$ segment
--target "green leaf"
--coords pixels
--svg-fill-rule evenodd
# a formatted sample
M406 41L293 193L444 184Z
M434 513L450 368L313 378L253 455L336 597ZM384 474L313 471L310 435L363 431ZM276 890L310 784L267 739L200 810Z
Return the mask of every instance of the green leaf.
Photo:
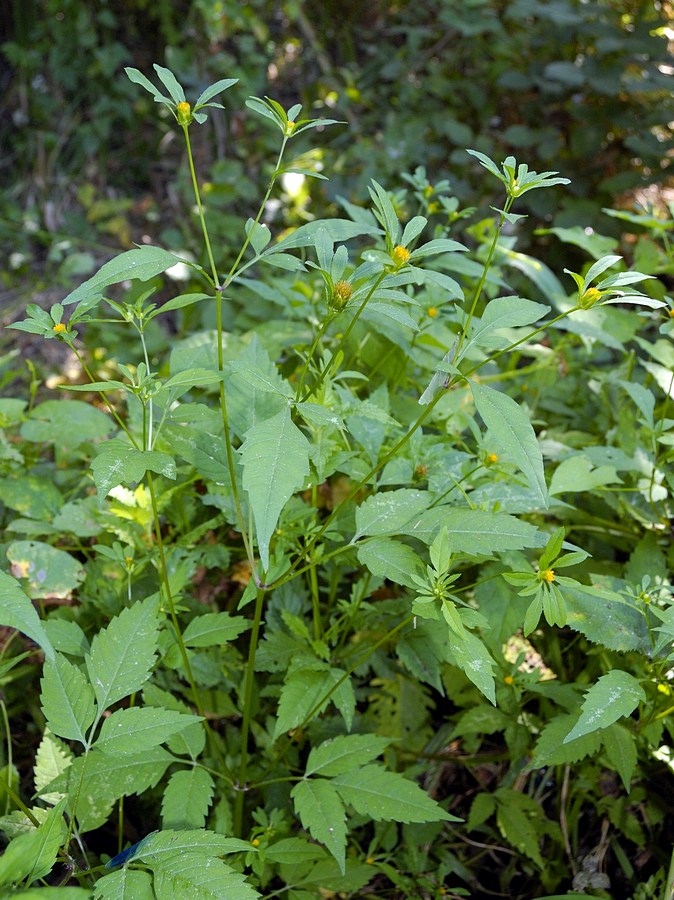
M157 865L163 865L184 854L194 853L199 856L219 856L234 852L238 852L242 849L240 841L214 832L201 829L174 830L166 829L149 835L144 839L135 857L144 861L153 867Z
M116 427L112 417L84 401L60 399L46 401L33 407L28 420L21 425L21 435L24 439L38 443L54 443L68 450L74 450L84 442L93 441L107 436ZM83 388L90 389L88 384Z
M392 202L388 193L374 180L371 181L372 186L368 188L371 197L375 208L375 216L384 228L387 235L388 240L392 246L397 244L400 236L400 224Z
M16 511L22 515L38 520L44 520L51 521L63 504L63 496L53 481L30 474L22 474L21 478L13 478L5 477L0 483L0 500L7 507Z
M313 716L319 715L332 700L345 718L347 725L350 725L349 717L355 704L351 682L346 678L337 689L332 690L344 675L344 671L338 668L329 668L328 665L317 660L306 660L299 658L289 670L281 692L274 731L273 740L277 740L280 735L302 724L314 709Z
M55 652L42 623L31 601L21 588L16 579L0 571L0 625L18 630L37 643L45 654L45 658L54 660Z
M162 744L173 735L200 721L200 717L189 715L179 712L149 707L133 707L117 710L104 720L99 736L94 744L98 751L110 755L134 755Z
M451 651L456 663L481 692L495 705L495 685L493 671L495 663L484 644L472 633L464 630L463 635L459 637L453 630L450 635Z
M563 765L576 763L588 756L592 756L598 752L601 746L601 736L596 733L587 734L564 743L564 739L568 734L570 729L577 721L577 713L556 716L544 727L536 742L532 758L527 769L535 769L550 765Z
M622 479L619 478L614 467L608 465L595 467L588 458L581 454L577 454L562 461L552 475L549 492L551 496L569 492L576 493L584 491L592 491L598 487L615 483L622 483Z
M545 478L542 454L534 430L526 413L512 398L501 392L488 387L471 382L471 389L477 410L486 425L508 456L508 461L512 462L522 471L543 508L548 507L548 494Z
M165 790L161 807L163 827L167 829L182 829L203 828L212 801L214 786L212 777L204 768L194 767L173 773Z
M86 735L96 716L96 706L94 700L94 691L81 670L67 661L60 653L54 659L45 661L41 686L41 702L44 715L52 732L65 739L75 740L86 746L87 740Z
M358 560L374 575L411 588L417 587L411 576L423 574L423 565L419 556L409 546L387 537L379 537L362 543L358 548Z
M93 639L90 653L86 658L86 665L100 709L104 710L117 701L140 689L147 680L155 661L155 653L158 637L158 599L149 598L124 610L110 622L107 628L99 632Z
M377 765L366 765L339 775L331 782L344 802L350 805L360 814L378 821L416 822L461 821L446 812L417 785L397 773L392 773Z
M174 458L165 453L156 451L145 451L128 446L110 447L112 442L108 442L102 452L92 461L91 466L100 502L104 499L113 488L121 484L137 483L142 481L147 469L171 479L176 479L176 468Z
M619 774L627 792L629 795L631 788L631 781L637 765L638 757L635 735L620 724L614 723L602 732L601 736L606 754L611 765Z
M356 533L353 538L354 542L364 535L379 535L400 533L402 527L426 510L431 500L430 494L426 491L421 491L410 489L401 489L378 493L366 499L356 510Z
M62 301L63 305L73 304L102 294L106 287L126 280L135 279L146 281L167 270L182 260L173 254L158 247L146 246L125 252L102 266L98 272L72 292Z
M176 104L180 102L185 102L186 98L183 89L172 72L168 69L157 64L152 64L158 76L168 91L171 97Z
M421 514L416 521L409 523L400 530L401 534L416 537L429 545L444 526L447 530L454 552L490 556L494 553L514 549L522 549L540 546L542 537L535 526L504 513L494 513L483 510L467 509L448 506L438 506Z
M370 762L382 754L391 741L387 738L369 734L365 735L344 735L325 741L311 750L307 759L305 776L318 774L329 777L341 774Z
M564 595L567 606L567 625L586 636L589 640L613 650L624 652L635 650L648 655L652 650L652 644L647 622L643 614L616 591L601 587L601 576L593 576L593 580L600 583L591 585L564 586Z
M94 886L94 900L155 900L156 896L152 888L152 879L148 872L131 869L124 867L99 879Z
M311 834L314 839L323 843L334 857L343 875L345 868L346 829L344 806L337 791L331 782L321 779L315 780L304 780L295 785L291 792L295 810L301 821L303 827Z
M262 896L245 881L244 876L235 871L219 859L194 852L184 852L164 860L160 866L154 865L154 889L156 897L168 900L224 900L255 900Z
M54 805L63 797L63 793L44 791L45 787L64 772L72 764L73 755L67 746L56 737L50 730L46 728L36 754L33 775L36 794L47 804Z
M212 84L202 92L194 103L194 107L197 108L205 104L215 96L220 93L225 91L238 82L238 79L222 79Z
M540 849L540 843L541 835L539 823L543 815L540 805L533 798L512 789L501 788L497 793L497 805L496 816L499 829L506 840L533 861L542 869L545 865Z
M318 220L299 227L289 235L267 249L261 254L261 258L265 259L277 253L291 249L313 246L316 234L321 229L325 229L335 244L347 241L353 238L368 235L372 236L381 234L380 229L371 223L359 223L346 219L332 219L328 221Z
M31 598L35 599L47 597L60 598L68 597L84 578L84 571L81 564L67 552L38 541L18 541L9 545L6 550L6 555L13 565L15 571L20 572L27 581Z
M244 488L247 492L255 521L257 540L263 569L268 569L270 557L269 550L271 539L283 508L293 493L301 488L309 471L309 441L292 421L289 409L285 408L271 418L252 427L246 434L245 441L239 450L242 459Z
M108 819L115 803L123 796L143 793L157 784L174 758L163 747L156 747L134 756L109 756L92 749L88 755L76 758L68 769L51 784L47 786L49 790L67 790L70 808L76 807L76 817L81 831L89 831L101 827Z
M645 702L646 698L645 692L636 678L625 671L615 669L602 676L588 691L584 700L579 720L564 739L564 743L610 725L623 716L629 716L640 702Z
M147 79L138 69L131 67L125 67L125 72L130 81L141 86L151 94L152 94L156 101L163 100L170 103L169 98L164 97L154 84Z
M496 799L492 793L478 793L472 804L466 824L467 831L471 831L483 825L493 814L496 809Z
M226 644L234 639L251 627L250 621L242 616L232 616L224 611L218 613L208 613L196 617L191 620L183 633L183 639L186 646L193 647L206 647Z
M549 312L550 307L516 296L509 296L495 299L489 302L481 319L475 323L468 341L464 346L461 356L465 355L467 349L473 345L490 347L494 346L493 339L494 332L507 328L519 327L531 324L538 321Z
M29 884L48 875L56 861L58 851L65 837L66 828L63 816L66 800L62 801L49 811L44 821L34 831L19 835L11 840L0 858L0 885L10 885L25 881Z
M198 722L193 725L189 726L168 739L167 745L171 752L180 755L188 755L195 761L204 749L206 737L203 722ZM143 698L146 706L157 707L185 713L191 713L189 706L166 691L159 688L154 683L148 683L143 690Z

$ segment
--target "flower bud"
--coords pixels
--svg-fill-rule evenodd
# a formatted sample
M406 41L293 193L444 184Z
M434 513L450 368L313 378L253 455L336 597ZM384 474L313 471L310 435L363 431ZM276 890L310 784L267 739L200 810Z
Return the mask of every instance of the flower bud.
M67 326L63 323L58 323L53 326L52 330L57 334L61 334L66 332L67 330Z
M579 305L581 309L588 309L591 307L601 298L602 294L596 287L589 287L582 295L579 299Z
M188 126L192 120L191 105L187 102L183 101L177 104L176 109L177 121L182 126Z
M352 295L353 291L352 287L350 283L342 280L335 283L328 305L332 311L339 312L345 308Z
M409 250L400 245L396 245L391 252L391 258L395 264L396 268L400 268L409 262L411 255Z
M539 572L538 575L539 579L548 583L552 583L555 579L555 575L554 570L550 569L546 569Z

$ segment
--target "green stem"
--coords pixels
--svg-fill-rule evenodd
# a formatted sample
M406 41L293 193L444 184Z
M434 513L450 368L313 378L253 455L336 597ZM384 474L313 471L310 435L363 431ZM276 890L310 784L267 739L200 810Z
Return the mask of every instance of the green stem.
M265 589L258 588L244 681L244 700L243 715L240 739L241 745L241 753L234 812L234 834L241 837L243 832L243 817L244 795L247 789L246 785L248 766L248 743L252 713L255 664L256 654L259 637L265 593Z
M187 151L191 178L205 245L212 276L216 287L219 284L217 271L211 247L208 231L206 224L194 163L189 134L188 125L182 125Z
M127 427L106 396L105 392L98 391L99 394L110 412L120 427L126 434L135 449L140 449L136 441ZM69 343L68 345L75 355L87 376L92 384L96 380L87 365L83 358L76 348L73 343Z
M313 341L306 360L302 370L295 397L295 402L299 402L309 366L319 343L327 328L335 317L331 312L325 318L321 326L317 332Z
M476 288L467 319L462 329L454 358L458 359L462 347L477 307L478 302L483 290L486 280L496 249L502 228L506 220L505 213L509 212L513 202L513 198L509 197L504 207L504 211L500 213L495 234L493 239L485 262L480 280Z
M330 359L318 377L317 381L305 395L303 399L305 402L313 393L314 395L324 381L343 347L346 343L352 331L365 308L384 279L389 274L385 269L379 276L368 292L365 297L342 336Z

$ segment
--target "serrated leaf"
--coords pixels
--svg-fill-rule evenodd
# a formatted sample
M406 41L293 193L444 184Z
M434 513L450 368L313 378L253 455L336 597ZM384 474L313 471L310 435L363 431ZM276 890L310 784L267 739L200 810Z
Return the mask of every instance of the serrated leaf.
M158 247L147 246L137 249L126 251L102 266L98 272L72 292L61 302L64 306L88 299L96 295L101 295L106 287L126 280L135 279L146 281L163 272L182 261L173 254Z
M265 849L265 858L273 862L288 865L295 865L320 860L326 857L325 850L321 847L302 838L290 837L276 841ZM312 900L315 896L311 894Z
M506 453L509 461L513 463L522 471L540 503L545 509L548 505L548 494L545 478L542 454L534 430L526 413L511 397L497 390L472 382L470 386L477 410L487 427Z
M299 660L298 667L289 671L281 691L273 737L276 741L280 735L302 724L315 706L314 716L319 715L327 706L330 701L334 702L349 725L349 712L355 704L351 682L347 679L326 698L326 696L345 673L340 668L331 668L317 661L312 661L306 667L302 667L302 660Z
M466 824L467 831L471 831L485 823L495 811L496 807L496 799L492 793L478 793L472 804Z
M601 738L609 761L619 774L627 792L629 795L631 788L631 781L637 765L638 756L635 735L622 725L614 723L602 732Z
M265 570L269 567L271 539L284 506L293 493L301 488L309 471L309 441L292 421L289 409L285 408L271 418L251 428L246 434L245 441L239 450L243 468L243 486L248 495L256 527L256 534L262 565Z
M591 733L564 743L564 739L578 718L576 713L554 717L543 729L535 745L533 756L527 768L534 769L549 765L562 765L575 763L599 751L601 744L601 739L598 733Z
M186 898L193 900L254 900L262 896L245 881L244 876L235 871L219 859L194 852L187 852L163 861L161 866L154 866L154 889L156 896L168 900L182 900Z
M152 888L152 880L149 873L142 871L130 869L126 867L104 876L98 880L94 886L94 900L155 900L156 896Z
M323 779L304 780L295 785L291 792L296 812L299 816L303 827L311 834L314 839L324 844L335 859L343 875L345 868L346 829L344 806L337 791L331 782Z
M43 792L43 788L64 772L72 763L73 755L67 747L47 728L44 733L36 754L35 763L33 774L35 791L46 804L55 805L63 796L62 792Z
M399 533L404 525L427 509L432 498L428 492L409 489L400 489L378 493L366 499L356 510L356 532L353 541L365 535L373 536Z
M411 576L415 574L419 576L423 571L423 565L421 559L411 548L406 545L387 537L379 537L362 543L358 548L358 559L375 576L386 578L395 583L413 588L417 587Z
M155 654L158 638L158 599L149 598L124 610L110 622L107 628L97 633L92 642L91 651L86 658L87 670L101 710L105 710L112 704L134 692L140 690L148 678L155 661Z
M539 845L541 834L536 822L543 815L539 804L532 798L515 790L502 788L497 795L497 805L496 816L499 829L506 840L542 868L544 864Z
M610 725L623 716L629 716L640 702L645 702L646 698L645 692L636 678L625 671L614 669L601 677L588 691L583 703L579 720L564 739L564 743Z
M439 506L422 513L416 521L410 520L398 533L420 538L425 543L430 544L443 527L447 529L454 552L490 556L497 552L541 546L542 537L535 526L504 513L495 513L484 510L458 508L449 506Z
M169 454L157 451L147 451L125 446L105 449L92 461L91 466L100 501L102 501L113 488L123 484L138 483L144 478L147 469L170 479L176 479L176 468L174 459Z
M332 784L344 802L350 805L359 813L378 821L416 822L461 821L446 812L414 783L397 773L390 772L377 765L367 765L357 769L353 769L332 779Z
M184 729L169 739L167 745L171 752L180 755L188 755L195 761L204 749L206 738L204 726L201 721ZM159 688L154 683L148 683L143 690L143 698L146 706L157 707L190 714L191 710L188 705L168 692Z
M29 417L21 426L21 436L27 440L35 442L52 442L69 450L74 450L83 443L105 437L116 427L112 417L88 403L77 400L47 400L35 406L31 411ZM86 384L85 389L92 387Z
M387 738L369 734L365 735L343 735L326 741L311 750L307 759L305 776L318 774L329 777L341 774L370 762L382 754L391 741Z
M163 865L175 857L179 857L183 854L193 853L199 856L218 856L233 852L238 852L242 849L240 841L214 832L201 829L190 829L182 830L164 829L146 836L135 857L141 859L153 867L158 864Z
M471 632L464 630L462 637L453 632L450 634L451 651L456 663L481 692L495 705L495 684L493 671L495 663L486 647L478 637Z
M217 613L207 613L192 619L183 633L183 639L186 646L193 647L207 647L225 644L235 639L251 627L250 621L242 616L232 616L224 611Z
M96 716L96 706L94 700L94 691L81 670L67 661L62 655L57 654L54 660L46 660L41 683L41 703L44 715L52 732L65 739L76 740L85 745L87 741L86 733L91 726Z
M202 721L200 717L169 710L149 707L133 707L117 710L105 719L95 745L97 751L110 755L134 755L162 744L173 735L196 723Z
M47 659L54 660L55 652L42 623L32 603L20 586L16 579L0 571L0 625L18 630L37 643L42 649Z
M212 801L214 786L212 776L204 769L196 766L186 770L181 770L172 774L164 793L161 810L163 827L167 829L184 829L203 828Z

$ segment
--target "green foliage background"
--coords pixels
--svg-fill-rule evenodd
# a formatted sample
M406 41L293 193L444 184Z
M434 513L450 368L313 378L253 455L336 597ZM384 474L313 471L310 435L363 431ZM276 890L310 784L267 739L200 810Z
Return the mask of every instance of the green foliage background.
M578 896L668 900L672 875L672 590L672 259L670 6L661 3L552 0L323 3L16 0L3 24L0 234L3 334L0 340L0 708L5 733L0 749L0 825L9 843L0 862L0 885L13 893L115 898L387 896L393 898L500 895L530 899L573 889ZM192 101L213 81L236 78L204 125L180 122L181 89L172 71ZM157 105L145 77L172 95ZM288 173L275 168L281 134ZM305 115L339 124L292 123Z

